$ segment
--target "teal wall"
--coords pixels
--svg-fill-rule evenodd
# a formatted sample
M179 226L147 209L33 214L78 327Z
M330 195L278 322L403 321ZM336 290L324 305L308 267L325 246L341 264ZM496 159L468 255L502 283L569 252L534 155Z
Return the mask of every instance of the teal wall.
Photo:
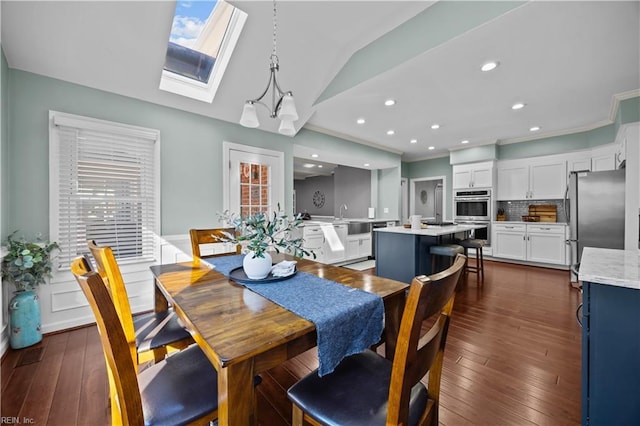
M588 149L597 146L614 142L616 134L616 126L612 124L589 131L540 139L524 142L502 145L498 145L498 160L523 158L546 155L559 154L584 149Z
M450 152L449 161L451 165L473 162L497 160L497 146L494 144L463 149Z
M3 209L0 212L0 241L4 242L8 234L6 207L8 204L8 109L8 66L4 52L0 45L0 209Z
M293 180L293 143L335 145L348 155L377 155L388 156L386 152L304 130L295 139L254 129L247 129L237 125L186 112L9 68L8 75L9 107L8 156L12 160L8 166L8 192L8 202L3 202L4 215L9 230L22 229L26 235L40 233L44 236L49 236L48 179L48 111L53 110L161 130L161 215L163 235L186 234L189 228L213 226L217 224L216 212L222 211L222 142L226 141L281 151L285 153L285 178L286 210L291 211ZM395 183L395 199L399 192L399 175ZM400 158L396 155L399 169ZM391 188L387 182L384 187Z
M636 98L627 99L620 102L620 108L618 109L617 116L618 120L615 121L621 125L640 121L640 97L634 97Z

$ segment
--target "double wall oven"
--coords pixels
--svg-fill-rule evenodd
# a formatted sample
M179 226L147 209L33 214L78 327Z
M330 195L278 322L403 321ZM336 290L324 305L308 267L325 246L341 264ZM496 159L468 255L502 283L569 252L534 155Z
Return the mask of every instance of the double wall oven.
M473 238L485 240L486 245L490 245L492 210L492 204L491 189L475 189L473 190L456 190L454 194L454 221L457 223L463 223L482 224L487 226L486 228L475 230Z

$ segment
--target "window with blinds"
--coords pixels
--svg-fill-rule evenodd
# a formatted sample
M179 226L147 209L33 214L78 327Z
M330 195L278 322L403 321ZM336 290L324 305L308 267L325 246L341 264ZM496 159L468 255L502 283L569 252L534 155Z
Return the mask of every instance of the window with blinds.
M51 236L60 246L58 269L68 268L74 257L88 252L87 240L95 240L98 244L111 246L119 263L151 261L155 258L155 237L159 229L159 131L141 128L56 112L50 112L50 184L52 223Z

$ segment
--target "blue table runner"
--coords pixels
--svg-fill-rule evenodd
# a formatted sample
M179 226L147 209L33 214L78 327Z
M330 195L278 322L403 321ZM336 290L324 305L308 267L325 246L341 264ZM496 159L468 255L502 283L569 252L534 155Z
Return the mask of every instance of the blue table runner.
M298 271L295 276L282 281L266 283L238 282L242 285L301 317L313 322L316 327L319 364L318 374L322 376L331 373L344 357L361 352L380 340L383 329L384 305L382 299L377 295L353 288L307 273ZM244 255L231 255L219 257L203 259L226 277L235 268L242 266Z

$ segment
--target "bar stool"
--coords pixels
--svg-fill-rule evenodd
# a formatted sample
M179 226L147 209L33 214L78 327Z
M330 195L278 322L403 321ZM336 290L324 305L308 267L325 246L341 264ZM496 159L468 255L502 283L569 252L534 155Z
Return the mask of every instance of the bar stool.
M477 274L477 278L479 281L481 277L482 282L484 282L484 273L483 254L484 240L474 239L466 239L458 242L464 249L464 253L467 258L467 272L472 272ZM470 264L468 258L469 260L468 252L469 249L475 249L475 265Z
M432 274L439 272L446 269L452 265L455 258L457 254L464 254L465 250L464 250L463 246L456 244L445 244L441 245L436 245L429 248L430 253L432 256ZM436 264L437 256L442 257L448 258L445 267Z

